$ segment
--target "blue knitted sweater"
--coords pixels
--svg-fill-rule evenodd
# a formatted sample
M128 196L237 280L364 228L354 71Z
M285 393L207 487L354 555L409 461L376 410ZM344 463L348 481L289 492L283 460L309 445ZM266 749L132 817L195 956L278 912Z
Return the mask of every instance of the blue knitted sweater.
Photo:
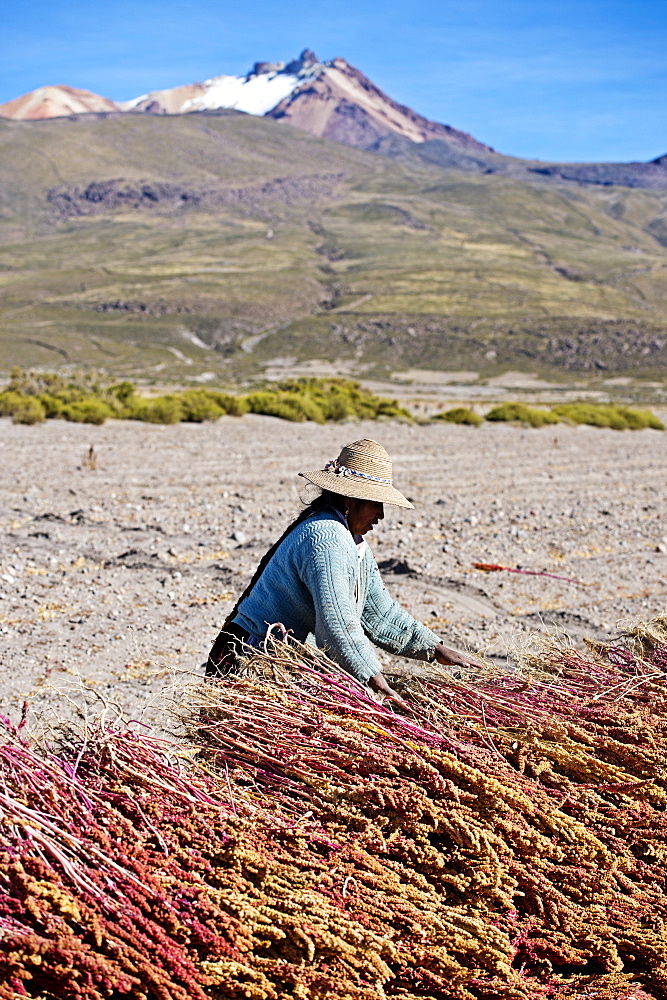
M370 642L390 652L417 659L427 659L440 640L436 634L416 620L390 597L382 583L377 565L369 547L365 544L361 559L349 529L331 512L325 510L313 515L292 530L279 546L250 593L241 603L234 621L255 637L264 637L268 624L280 622L300 641L313 643L324 650L346 670L365 684L381 668Z

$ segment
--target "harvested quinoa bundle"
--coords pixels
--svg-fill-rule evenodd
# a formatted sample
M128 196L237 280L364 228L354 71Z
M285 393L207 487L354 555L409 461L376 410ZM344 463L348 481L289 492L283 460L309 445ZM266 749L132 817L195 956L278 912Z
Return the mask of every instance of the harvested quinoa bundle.
M188 687L181 709L182 736L170 741L131 726L98 724L81 737L71 733L55 749L32 744L7 722L0 748L0 938L0 997L183 1000L187 997L325 1000L508 998L561 997L635 998L667 996L666 787L667 716L664 689L667 648L659 619L627 630L624 643L580 649L543 639L513 676L487 675L467 684L432 666L401 684L412 714L387 709L315 649L276 640L251 653L241 674Z

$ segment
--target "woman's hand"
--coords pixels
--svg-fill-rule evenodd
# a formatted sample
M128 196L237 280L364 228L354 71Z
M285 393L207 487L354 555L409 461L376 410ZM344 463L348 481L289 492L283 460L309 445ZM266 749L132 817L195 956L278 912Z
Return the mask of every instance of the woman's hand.
M470 668L480 668L484 665L481 661L470 655L447 647L441 642L435 647L434 656L437 662L443 665Z
M410 711L410 707L395 690L390 687L381 671L378 671L368 682L371 688L384 696L384 698L398 705L405 710Z

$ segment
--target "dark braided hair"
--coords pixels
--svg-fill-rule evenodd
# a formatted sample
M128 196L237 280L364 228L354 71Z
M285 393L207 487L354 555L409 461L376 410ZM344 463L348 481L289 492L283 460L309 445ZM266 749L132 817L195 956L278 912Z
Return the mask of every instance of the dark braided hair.
M312 515L328 508L332 508L345 516L346 510L346 497L328 490L322 490L320 494L304 508L301 512L287 527L283 533L273 545L269 548L260 561L251 579L228 616L223 626L223 632L234 619L241 604L250 593L258 581L269 562L281 544L292 531Z

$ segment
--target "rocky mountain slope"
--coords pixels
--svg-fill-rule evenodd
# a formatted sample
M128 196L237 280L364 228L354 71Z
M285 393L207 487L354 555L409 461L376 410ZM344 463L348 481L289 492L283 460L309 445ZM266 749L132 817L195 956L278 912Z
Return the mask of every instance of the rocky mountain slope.
M534 172L522 177L444 167L406 156L394 160L306 134L269 119L228 111L204 111L181 115L92 114L35 122L0 121L0 370L15 364L89 364L118 372L156 378L219 380L293 368L298 361L319 360L342 370L381 374L413 367L498 373L509 367L554 373L654 375L667 370L667 192L582 184Z
M266 114L276 120L286 122L311 134L365 149L374 149L381 138L390 135L398 136L414 144L436 139L447 139L463 148L486 152L493 152L490 148L457 129L428 120L405 106L397 104L360 72L340 57L312 69L310 76ZM312 53L304 52L299 62L306 68L311 57L315 58Z

